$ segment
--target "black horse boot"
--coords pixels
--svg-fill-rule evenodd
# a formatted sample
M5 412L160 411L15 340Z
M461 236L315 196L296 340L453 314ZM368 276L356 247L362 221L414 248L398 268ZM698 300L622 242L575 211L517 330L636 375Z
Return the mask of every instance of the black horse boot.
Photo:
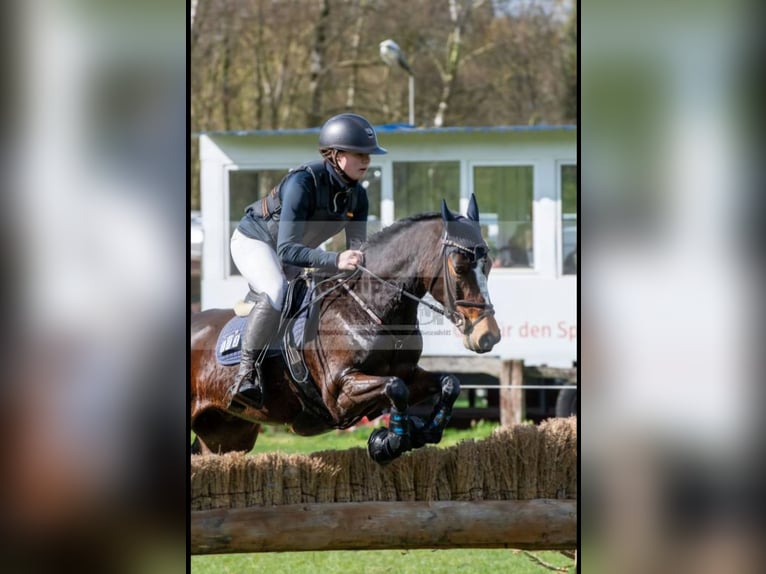
M281 312L273 308L266 294L258 294L255 305L249 314L246 326L241 338L241 357L239 369L236 379L230 390L231 401L258 409L263 406L263 392L261 368L258 358L263 348L267 347L278 329Z

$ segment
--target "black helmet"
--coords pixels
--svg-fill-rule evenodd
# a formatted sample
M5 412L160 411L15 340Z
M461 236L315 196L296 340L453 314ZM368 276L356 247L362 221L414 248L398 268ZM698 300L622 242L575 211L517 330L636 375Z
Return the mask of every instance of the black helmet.
M384 154L388 151L379 146L374 129L367 119L359 115L349 113L344 113L331 118L322 126L319 137L319 148L332 148L347 151L370 154Z

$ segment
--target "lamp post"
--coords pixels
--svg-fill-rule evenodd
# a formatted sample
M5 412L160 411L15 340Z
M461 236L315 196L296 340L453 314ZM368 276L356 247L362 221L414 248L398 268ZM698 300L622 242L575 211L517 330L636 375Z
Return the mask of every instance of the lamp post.
M408 73L409 77L409 125L415 126L414 115L414 75L405 58L404 54L397 44L397 43L390 39L380 42L380 55L383 61L391 67L400 67Z

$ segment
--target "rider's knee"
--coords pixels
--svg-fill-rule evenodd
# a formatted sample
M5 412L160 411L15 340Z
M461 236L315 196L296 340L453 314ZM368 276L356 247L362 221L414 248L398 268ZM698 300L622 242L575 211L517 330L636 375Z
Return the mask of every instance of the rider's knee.
M273 308L277 310L281 310L285 299L287 288L287 282L281 279L268 281L263 287L263 291L267 296Z

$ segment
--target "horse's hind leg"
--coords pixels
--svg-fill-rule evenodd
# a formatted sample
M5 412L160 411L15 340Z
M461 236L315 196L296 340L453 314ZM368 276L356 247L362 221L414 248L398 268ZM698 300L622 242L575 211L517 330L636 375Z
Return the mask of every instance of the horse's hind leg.
M196 435L192 448L192 453L217 454L235 451L248 453L254 446L260 429L260 425L233 416L216 409L211 408L197 414L192 421L192 430Z
M377 429L371 434L368 440L368 453L373 460L382 465L390 462L405 452L412 449L412 444L410 438L410 425L409 416L407 412L409 396L409 390L403 380L392 376L385 385L384 393L391 402L392 407L390 412L389 425L388 429L383 428Z

